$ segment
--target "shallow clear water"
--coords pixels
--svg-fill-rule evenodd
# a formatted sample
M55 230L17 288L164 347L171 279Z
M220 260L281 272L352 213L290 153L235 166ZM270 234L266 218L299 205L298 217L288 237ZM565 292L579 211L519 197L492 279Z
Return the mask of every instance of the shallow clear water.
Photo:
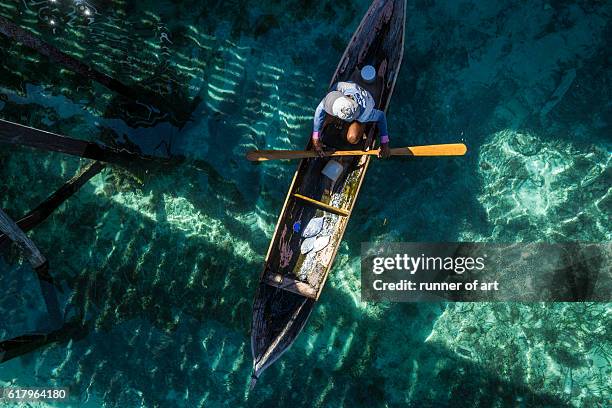
M324 92L343 50L370 2L245 1L59 2L0 0L0 13L65 51L129 85L139 83L164 96L177 111L192 113L187 124L149 105L134 106L98 84L79 77L18 44L0 38L0 118L87 140L134 145L147 154L183 156L181 163L124 169L112 166L95 178L30 235L50 261L51 272L64 289L61 299L92 320L92 328L83 340L52 346L0 365L0 384L67 386L84 406L385 406L490 406L597 406L612 395L610 304L366 304L359 301L359 244L363 241L609 241L611 237L611 109L610 5L604 2L521 3L473 1L409 2L404 63L389 113L391 141L396 146L465 140L471 150L465 158L377 161L371 166L328 284L306 328L290 351L263 375L254 393L246 393L251 367L249 335L252 297L269 240L295 167L292 163L247 164L242 155L251 148L302 148L307 140L313 110ZM86 161L64 155L2 145L0 152L0 206L17 219L70 178ZM38 329L45 316L37 280L13 247L1 258L0 339Z

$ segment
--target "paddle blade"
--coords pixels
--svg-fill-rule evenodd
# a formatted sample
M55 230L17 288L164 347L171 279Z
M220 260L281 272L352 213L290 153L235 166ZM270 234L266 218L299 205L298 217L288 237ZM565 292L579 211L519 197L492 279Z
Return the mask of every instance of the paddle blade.
M417 146L398 148L391 148L391 155L396 156L417 156L421 157L434 156L462 156L466 154L467 150L466 144L461 143L455 144L445 144L435 145Z

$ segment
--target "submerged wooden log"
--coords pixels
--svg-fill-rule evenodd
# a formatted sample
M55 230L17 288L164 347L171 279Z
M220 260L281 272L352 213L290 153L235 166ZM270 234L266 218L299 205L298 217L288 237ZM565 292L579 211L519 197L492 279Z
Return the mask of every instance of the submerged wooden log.
M16 223L22 231L27 232L39 225L45 220L61 205L75 193L88 181L93 177L101 172L107 166L103 163L95 161L89 164L84 168L80 172L67 182L38 206L27 214ZM9 237L5 234L0 234L0 248L4 245L9 242Z
M22 355L24 355L52 342L48 334L28 334L0 342L0 363L2 363Z
M0 15L0 33L9 38L37 51L41 54L77 73L89 79L93 80L118 93L126 96L132 98L136 97L131 89L119 81L107 75L93 69L87 65L64 53L55 47L37 38L31 33L5 18Z
M0 34L1 34L30 48L49 58L53 61L82 76L101 84L110 90L115 92L135 102L139 102L152 105L164 112L168 112L173 114L181 121L187 121L189 114L180 111L178 106L169 103L161 96L139 86L130 87L104 73L98 71L78 60L61 51L52 45L38 38L28 31L22 28L4 17L0 16Z
M0 341L0 364L17 357L24 355L51 344L56 343L62 343L71 340L79 340L85 337L89 331L89 323L83 324L76 320L64 323L59 329L46 333L35 333L23 335L8 340Z
M95 143L72 138L15 123L0 119L0 143L5 143L30 147L50 151L54 151L99 161L122 165L126 165L136 160L154 160L157 158L138 154L125 150L121 150ZM156 159L162 161L168 159Z

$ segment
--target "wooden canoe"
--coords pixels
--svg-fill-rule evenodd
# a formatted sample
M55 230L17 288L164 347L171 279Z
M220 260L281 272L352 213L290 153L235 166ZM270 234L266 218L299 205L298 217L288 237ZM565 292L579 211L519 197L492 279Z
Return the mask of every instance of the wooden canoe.
M368 167L370 156L350 157L333 158L345 169L335 183L321 173L330 158L315 158L303 159L298 166L282 209L266 258L254 302L251 335L253 361L252 387L262 372L274 362L289 348L303 328L321 292L331 268ZM373 95L377 109L386 111L393 92L403 55L406 0L374 0L345 51L332 78L330 86L340 81L353 81L358 83ZM311 219L323 217L323 226L318 235L328 244L322 248L316 247L303 255L301 248L304 241L303 232ZM346 148L342 141L348 126L335 121L328 121L321 134L325 143L337 148ZM364 139L359 147L368 150L374 148L377 140L378 131L373 123L365 127ZM363 83L359 74L361 68L366 65L373 65L379 74L372 84Z

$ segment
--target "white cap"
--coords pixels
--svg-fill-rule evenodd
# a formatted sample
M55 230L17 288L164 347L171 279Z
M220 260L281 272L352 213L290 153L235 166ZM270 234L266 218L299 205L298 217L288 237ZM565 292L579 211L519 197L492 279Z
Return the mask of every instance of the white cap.
M338 98L333 102L332 111L333 115L345 121L349 122L354 120L358 109L358 105L357 102L350 98L345 96Z

